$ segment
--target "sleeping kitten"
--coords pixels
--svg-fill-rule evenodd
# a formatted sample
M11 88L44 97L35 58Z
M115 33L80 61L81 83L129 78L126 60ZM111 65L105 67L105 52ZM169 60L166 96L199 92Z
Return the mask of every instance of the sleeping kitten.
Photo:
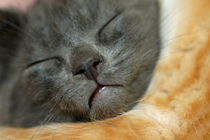
M143 95L151 79L153 71L159 55L160 48L158 26L158 5L156 0L51 0L42 0L27 14L5 11L0 11L0 30L1 58L0 103L0 121L2 125L9 125L21 127L29 127L51 122L82 121L90 121L103 119L113 117L131 109L139 98Z

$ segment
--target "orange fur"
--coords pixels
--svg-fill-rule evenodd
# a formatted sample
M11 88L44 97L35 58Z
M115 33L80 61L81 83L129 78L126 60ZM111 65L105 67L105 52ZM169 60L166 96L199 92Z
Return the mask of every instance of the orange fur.
M171 0L176 3L175 7L180 6L178 10L179 11L177 29L170 29L175 31L175 36L172 42L167 42L165 47L162 49L164 55L162 56L156 69L156 72L151 86L146 95L134 109L123 115L115 118L97 122L77 124L55 124L28 129L6 128L2 128L0 131L0 140L27 140L31 139L38 140L104 140L134 139L145 140L210 140L210 0ZM161 5L169 0L161 0Z

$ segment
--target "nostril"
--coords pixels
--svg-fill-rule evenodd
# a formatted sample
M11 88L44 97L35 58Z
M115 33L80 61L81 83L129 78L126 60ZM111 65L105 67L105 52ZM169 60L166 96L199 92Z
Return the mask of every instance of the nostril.
M74 67L73 71L73 75L84 75L88 78L86 79L93 80L97 77L98 74L97 67L102 61L101 60L97 58L89 57L90 58L86 58L86 59L81 61L75 66Z
M101 62L99 59L97 62L96 60L93 64L93 67L96 68L97 68L97 67Z
M77 75L78 75L86 73L85 72L85 70L83 69L79 69L72 74Z

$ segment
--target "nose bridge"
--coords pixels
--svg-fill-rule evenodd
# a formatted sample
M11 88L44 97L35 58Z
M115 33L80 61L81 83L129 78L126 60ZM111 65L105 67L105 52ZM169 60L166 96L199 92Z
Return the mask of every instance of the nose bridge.
M85 47L75 48L71 56L72 68L73 75L83 74L90 80L95 80L98 74L97 70L97 66L102 60L99 54L94 50L91 47L87 46L83 46Z
M86 62L92 58L99 59L101 59L100 55L92 48L88 46L86 46L82 47L74 48L73 52L72 50L71 59L70 57L72 64L71 63L72 67L77 67L77 66L82 64Z

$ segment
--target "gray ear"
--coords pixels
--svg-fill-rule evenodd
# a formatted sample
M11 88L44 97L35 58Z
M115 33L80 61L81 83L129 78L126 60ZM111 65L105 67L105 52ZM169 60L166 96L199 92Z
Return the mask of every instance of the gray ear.
M26 16L23 14L22 13L9 10L0 10L0 83L3 78L1 77L4 75L5 71L9 65L9 64L12 60L16 54L18 47L18 42L20 39L22 33L23 27L26 22Z

